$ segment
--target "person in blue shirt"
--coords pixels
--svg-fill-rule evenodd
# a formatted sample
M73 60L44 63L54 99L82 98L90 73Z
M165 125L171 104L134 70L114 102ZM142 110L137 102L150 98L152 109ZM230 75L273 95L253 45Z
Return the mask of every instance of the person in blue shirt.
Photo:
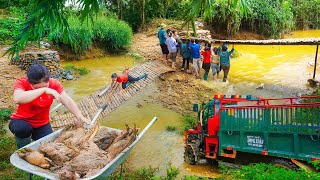
M226 82L227 78L230 68L230 57L231 55L234 51L234 44L231 51L227 51L227 49L228 49L226 45L224 45L226 44L222 45L222 52L219 46L218 50L218 54L220 57L220 61L221 71L222 69L224 73L223 82Z
M199 76L200 70L200 44L196 43L194 39L191 39L191 44L190 42L189 47L191 52L191 56L193 60L193 66L196 74L196 78L200 78L200 74Z
M166 42L167 36L166 30L164 29L166 25L165 24L161 24L160 26L160 30L158 32L158 37L160 44L160 45L163 55L164 60L168 60L168 55L169 53L168 48L165 42Z
M184 38L182 41L182 43L180 49L180 53L183 60L182 66L181 67L181 71L185 71L183 70L189 71L189 67L190 53L188 44Z

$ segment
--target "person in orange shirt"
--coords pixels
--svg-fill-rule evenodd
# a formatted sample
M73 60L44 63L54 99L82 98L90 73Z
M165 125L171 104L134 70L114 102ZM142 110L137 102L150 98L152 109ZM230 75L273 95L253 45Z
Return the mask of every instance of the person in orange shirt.
M147 74L145 73L142 74L138 77L134 77L130 75L129 74L129 69L127 68L125 72L125 74L119 74L113 73L111 76L112 80L112 84L116 82L119 83L122 88L123 89L127 88L129 85L144 78L146 79L147 78ZM119 94L121 91L120 89Z
M38 64L34 64L28 68L27 77L18 78L14 85L13 101L18 105L17 109L10 117L9 130L15 135L17 147L20 148L30 143L32 139L37 140L53 132L50 123L50 108L54 99L62 103L79 121L79 122L89 124L91 121L84 117L74 101L72 100L64 90L62 85L56 80L50 77L48 70L42 65Z

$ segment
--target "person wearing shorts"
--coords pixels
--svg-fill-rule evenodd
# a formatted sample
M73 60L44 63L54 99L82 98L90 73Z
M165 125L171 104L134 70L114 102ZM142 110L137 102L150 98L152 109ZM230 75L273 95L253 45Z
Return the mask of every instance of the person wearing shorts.
M166 41L167 46L170 54L170 56L172 60L172 68L175 69L176 59L178 49L177 47L178 45L176 41L173 37L172 31L171 33L170 31L168 35L169 37Z
M163 28L165 28L165 24L161 24L160 26L160 30L158 32L158 37L160 44L160 45L163 55L164 60L168 60L168 56L169 52L168 48L166 44L167 34L165 29Z

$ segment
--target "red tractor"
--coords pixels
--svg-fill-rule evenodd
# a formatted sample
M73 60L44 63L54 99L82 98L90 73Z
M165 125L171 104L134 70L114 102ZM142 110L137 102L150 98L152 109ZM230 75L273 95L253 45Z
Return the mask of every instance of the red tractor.
M309 161L320 160L320 102L313 102L320 97L315 96L311 96L288 98L281 98L269 99L246 96L233 95L229 96L225 95L215 95L213 99L203 106L198 112L198 123L195 129L189 129L185 135L184 141L185 147L184 159L186 163L193 165L197 163L199 159L216 160L224 159L229 160L236 159L240 154L244 154L257 156L266 157L285 166L290 168L299 166L302 167L305 161Z

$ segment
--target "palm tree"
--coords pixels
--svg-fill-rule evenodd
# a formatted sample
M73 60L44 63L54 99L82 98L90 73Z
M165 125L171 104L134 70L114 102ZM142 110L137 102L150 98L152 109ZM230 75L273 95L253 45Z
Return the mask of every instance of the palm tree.
M212 20L215 15L214 11L214 7L215 3L220 3L224 1L218 0L190 0L188 7L184 13L183 16L185 18L185 22L187 23L191 23L195 36L196 34L196 30L194 22L196 18L200 16L206 19ZM246 16L250 13L249 4L247 0L227 0L228 6L228 12L226 13L227 27L227 37L230 37L232 30L232 23L233 19L231 11L236 11L240 13L242 16Z

